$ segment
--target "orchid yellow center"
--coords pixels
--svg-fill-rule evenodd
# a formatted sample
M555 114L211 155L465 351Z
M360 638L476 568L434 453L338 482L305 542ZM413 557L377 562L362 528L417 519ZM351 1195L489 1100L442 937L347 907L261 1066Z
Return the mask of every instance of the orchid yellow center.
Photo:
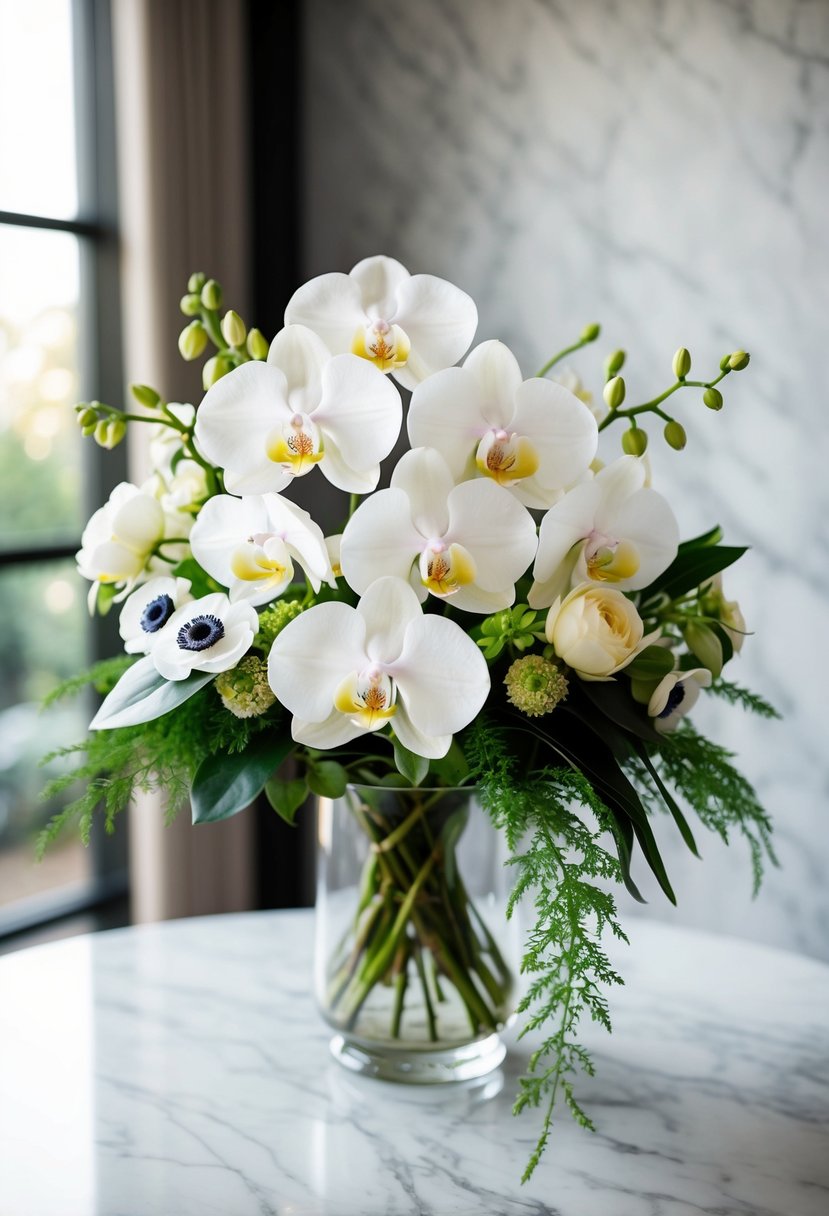
M477 572L473 558L463 546L453 543L447 546L440 542L433 542L422 552L419 564L419 571L422 584L433 594L439 597L450 597L456 593L464 586L474 582Z
M585 563L588 578L593 581L615 583L633 577L639 569L640 563L637 548L627 540L613 541L606 537L594 534L588 539L585 549Z
M277 431L269 437L266 446L268 458L275 463L282 465L285 470L295 476L306 475L323 457L324 453L322 439L318 428L308 416L297 413Z
M479 443L476 454L476 464L481 473L490 477L503 486L508 487L532 475L537 471L540 461L537 450L529 439L516 433L494 428L486 433Z
M366 730L373 731L383 726L396 712L396 689L390 677L377 668L370 668L362 672L349 674L340 684L334 694L334 707L349 718L352 722Z
M351 349L352 353L370 361L384 373L393 371L406 365L410 352L410 342L405 332L398 326L383 320L374 320L357 330L353 339Z
M234 550L230 560L231 570L235 578L245 582L259 582L264 581L287 585L293 576L293 565L284 543L281 538L267 534L258 534L249 538Z

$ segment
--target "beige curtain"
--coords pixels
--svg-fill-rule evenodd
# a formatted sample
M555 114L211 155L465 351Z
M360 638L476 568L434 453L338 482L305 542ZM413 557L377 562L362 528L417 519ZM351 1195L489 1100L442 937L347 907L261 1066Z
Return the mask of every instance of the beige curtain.
M157 387L168 400L193 401L200 395L199 368L183 364L177 351L177 336L185 321L177 307L190 273L199 269L223 283L226 303L245 316L249 311L248 248L249 235L245 41L245 6L242 0L118 0L112 4L122 244L122 268L126 382L145 382ZM133 919L138 922L250 908L252 891L252 816L244 813L223 824L192 828L186 810L167 828L160 799L144 798L130 813L130 834ZM147 473L146 451L139 435L130 452L131 478L140 482Z

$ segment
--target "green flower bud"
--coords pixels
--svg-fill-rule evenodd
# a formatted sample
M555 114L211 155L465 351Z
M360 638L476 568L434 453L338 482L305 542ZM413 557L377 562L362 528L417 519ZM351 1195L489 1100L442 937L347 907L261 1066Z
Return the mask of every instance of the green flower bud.
M240 347L244 344L247 331L245 325L239 314L230 309L225 315L221 323L221 331L225 341L230 347Z
M605 359L604 365L606 381L617 375L624 365L626 357L626 351L618 349L613 352Z
M606 405L612 410L619 408L622 404L625 398L626 387L624 380L621 376L615 376L605 383L603 391L603 395Z
M91 433L90 426L93 432L98 421L98 414L96 410L89 406L80 406L75 408L79 411L77 415L77 423L85 433Z
M626 454L638 456L642 456L647 449L648 441L648 437L645 431L640 428L631 428L623 434L621 442L623 450Z
M233 368L233 364L231 360L222 355L217 355L208 360L205 364L202 370L202 381L204 390L206 391Z
M187 316L197 316L201 308L201 301L199 292L193 292L184 295L180 301L180 311Z
M530 655L516 659L509 668L504 681L507 689L507 700L527 716L536 717L550 713L567 696L568 684L566 676L554 663L540 655Z
M723 664L723 657L722 646L716 634L704 623L697 621L691 621L684 627L683 634L686 644L702 665L710 670L715 679L721 674Z
M740 349L732 353L728 360L728 365L731 370L739 371L744 369L748 366L750 359L750 355Z
M206 281L206 275L202 272L194 272L189 278L187 287L189 293L200 293Z
M96 443L103 448L110 450L116 446L123 438L126 433L126 425L120 418L101 419L93 430Z
M595 341L599 337L601 330L599 323L593 323L585 326L580 336L580 341L584 343Z
M187 361L191 361L199 357L205 350L208 340L208 335L201 321L194 320L180 332L178 342L179 350L183 358Z
M730 358L731 358L730 354L726 354L720 361L719 367L721 371L726 371L729 367Z
M687 440L687 436L685 430L681 424L676 420L672 420L665 424L664 433L664 437L669 446L675 450L680 451L686 446Z
M706 406L712 410L719 411L723 406L723 397L720 391L714 387L708 387L703 394L703 400Z
M675 353L672 364L673 372L678 380L684 379L688 374L691 368L691 357L687 348L681 347Z
M222 297L222 293L220 285L215 279L209 279L204 285L201 290L201 303L205 309L216 310L221 307Z
M247 350L252 359L258 360L262 360L266 359L269 349L269 344L260 330L256 328L252 328L249 333L247 339Z
M138 403L147 408L154 409L158 407L161 402L160 394L149 386L141 384L131 384L130 389L131 393Z
M259 716L275 703L276 698L268 683L267 672L267 661L259 656L251 655L242 659L236 668L221 673L215 680L215 687L226 709L239 718L247 718Z
M83 425L81 428L81 433L83 437L90 437L95 433L97 426L97 421Z

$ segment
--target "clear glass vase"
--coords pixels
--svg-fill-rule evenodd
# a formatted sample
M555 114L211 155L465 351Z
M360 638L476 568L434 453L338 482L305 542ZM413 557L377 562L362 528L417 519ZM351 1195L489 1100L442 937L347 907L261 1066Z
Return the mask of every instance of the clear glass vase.
M499 1065L506 1051L498 1033L512 1018L519 956L518 927L505 916L511 873L505 843L469 789L407 789L350 785L342 799L319 799L319 851L316 927L315 988L323 1018L338 1032L330 1043L333 1055L350 1070L385 1079L421 1083L462 1080L483 1076Z

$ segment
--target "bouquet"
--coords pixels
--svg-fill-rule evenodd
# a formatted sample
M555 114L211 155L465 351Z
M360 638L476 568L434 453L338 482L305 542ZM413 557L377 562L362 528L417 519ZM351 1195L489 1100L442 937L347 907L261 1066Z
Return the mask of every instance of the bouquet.
M593 1067L576 1034L583 1014L610 1028L606 987L621 981L602 948L605 930L622 938L612 883L641 899L630 870L638 849L669 900L675 900L653 825L661 811L696 853L689 813L725 840L739 832L749 844L756 887L771 850L768 818L726 749L695 731L687 714L704 692L770 717L768 703L722 675L747 635L742 612L723 590L722 573L745 549L723 544L719 527L682 542L670 503L650 482L645 424L657 423L671 449L685 448L686 432L673 412L682 397L718 412L725 379L750 363L743 350L727 354L709 379L691 379L687 349L675 352L671 384L648 401L626 405L623 350L608 355L598 404L572 372L552 376L564 358L599 339L595 324L527 379L507 346L493 339L473 346L478 311L468 294L380 255L310 281L295 291L272 343L223 306L218 282L193 274L180 306L189 320L178 341L185 360L206 358L200 404L169 403L154 387L133 385L136 406L127 411L96 401L77 406L80 429L108 449L122 441L129 425L150 426L153 473L143 485L120 484L87 524L77 561L94 612L117 611L124 651L57 690L58 696L91 682L104 698L81 745L82 763L50 784L50 796L81 780L84 791L53 818L40 840L41 850L70 819L86 838L98 812L109 830L137 787L163 789L170 816L188 798L196 824L233 816L264 791L276 811L291 823L310 793L339 797L348 783L435 790L473 785L511 849L516 874L509 911L524 897L535 906L522 964L530 982L518 1008L543 1036L522 1080L515 1109L542 1105L544 1122L525 1177L536 1167L560 1099L586 1127L591 1123L574 1094L574 1074ZM325 477L343 496L342 528L330 536L289 497L295 478ZM364 976L378 983L400 944L389 925ZM397 443L404 416L400 387L411 393L405 424L410 445L380 489L381 465ZM597 454L600 435L615 427L622 452ZM400 900L415 906L414 882Z

